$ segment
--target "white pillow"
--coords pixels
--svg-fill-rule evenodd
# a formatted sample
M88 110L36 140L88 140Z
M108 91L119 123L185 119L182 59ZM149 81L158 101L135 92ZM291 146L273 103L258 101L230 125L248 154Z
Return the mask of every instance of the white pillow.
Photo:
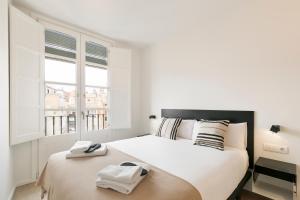
M196 121L197 120L182 120L182 121L180 125L177 130L177 136L180 137L187 139L192 139L194 125Z
M247 124L246 122L244 123L240 123L232 124L234 123L229 124L227 132L225 135L224 140L224 145L240 149L245 150L247 146Z
M229 120L202 120L195 123L193 133L193 141L194 145L205 146L205 147L214 148L219 150L224 151L224 138L227 132L229 124Z
M163 137L168 138L172 140L176 140L177 132L177 130L179 126L181 123L182 119L180 118L163 118L160 126L156 135L156 136L161 137Z
M150 122L150 132L152 135L156 135L157 133L162 120L162 118L158 118L160 119L151 119Z

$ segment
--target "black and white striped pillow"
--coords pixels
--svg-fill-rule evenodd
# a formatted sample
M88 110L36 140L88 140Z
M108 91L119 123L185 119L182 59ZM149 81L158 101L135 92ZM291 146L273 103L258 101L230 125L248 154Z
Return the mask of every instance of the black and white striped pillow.
M156 136L170 138L168 139L176 140L177 130L182 120L181 118L163 118L160 125L158 130Z
M224 136L227 131L229 123L229 121L227 120L219 120L215 121L209 120L202 120L197 122L196 122L194 126L193 134L196 134L196 138L194 140L194 145L198 145L203 146L214 148L219 150L224 151Z

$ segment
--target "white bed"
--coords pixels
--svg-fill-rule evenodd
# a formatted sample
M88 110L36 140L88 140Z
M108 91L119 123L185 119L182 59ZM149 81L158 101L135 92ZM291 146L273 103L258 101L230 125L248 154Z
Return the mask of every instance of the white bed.
M172 140L165 138L149 135L147 136L139 137L108 143L113 147L140 160L148 163L170 173L183 179L192 184L201 194L204 200L226 200L238 185L244 176L249 166L247 151L229 147L225 147L225 151L221 151L211 148L193 145L191 140L181 138L177 138L177 140Z

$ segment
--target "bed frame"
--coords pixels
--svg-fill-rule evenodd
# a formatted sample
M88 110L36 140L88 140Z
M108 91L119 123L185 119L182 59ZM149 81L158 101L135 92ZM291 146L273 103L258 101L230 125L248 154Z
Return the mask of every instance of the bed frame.
M164 117L171 118L194 119L198 120L202 119L213 120L230 120L231 123L236 123L247 122L247 150L249 158L249 168L243 178L240 182L238 186L233 192L228 199L229 200L240 199L240 194L243 188L252 175L252 171L254 166L254 111L239 111L217 110L196 110L174 109L161 109L161 116Z

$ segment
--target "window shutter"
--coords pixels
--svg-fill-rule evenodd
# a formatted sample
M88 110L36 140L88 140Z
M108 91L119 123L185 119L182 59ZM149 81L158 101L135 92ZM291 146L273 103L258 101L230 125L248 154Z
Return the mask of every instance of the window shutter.
M97 44L93 42L88 41L87 43L86 41L86 61L92 63L96 64L107 65L107 48L99 44Z
M45 52L51 54L64 57L75 59L76 57L76 39L70 36L60 32L51 30L46 30L45 33Z
M114 48L110 48L109 57L109 68L108 66L109 74L109 80L111 89L110 94L109 109L110 107L110 117L109 121L112 128L116 129L131 128L131 51L127 49L116 48L112 47Z
M10 142L12 145L36 139L44 136L44 54L44 28L36 21L10 5L10 88Z

